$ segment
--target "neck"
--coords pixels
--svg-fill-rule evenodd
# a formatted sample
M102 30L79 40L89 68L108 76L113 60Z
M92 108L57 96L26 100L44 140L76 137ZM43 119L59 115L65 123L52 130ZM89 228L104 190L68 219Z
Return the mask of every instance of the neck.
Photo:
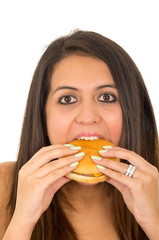
M101 236L97 239L106 239L102 236L112 236L108 239L118 239L116 231L114 225L113 216L111 212L111 196L108 192L108 187L107 183L101 183L93 185L85 185L72 181L64 185L61 189L71 206L67 204L61 198L62 207L70 222L75 229L79 236L79 239L85 239L84 236L90 236L90 239L94 238L94 234Z
M66 197L73 207L74 208L79 210L80 211L85 211L87 208L87 211L94 209L102 209L106 208L110 209L110 197L107 192L106 189L106 183L90 184L85 185L74 181L72 181L67 184L63 186L62 191L65 195Z

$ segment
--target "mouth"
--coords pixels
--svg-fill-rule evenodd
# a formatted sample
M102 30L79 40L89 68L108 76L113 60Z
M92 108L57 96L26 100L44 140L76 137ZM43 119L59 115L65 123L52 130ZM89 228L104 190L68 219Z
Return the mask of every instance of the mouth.
M103 139L105 138L100 134L96 133L83 133L76 135L74 139L74 140L78 140L76 139L81 140L92 140L90 141L94 140Z
M88 137L82 136L83 137L75 138L75 140L96 140L101 139L99 137L95 136Z

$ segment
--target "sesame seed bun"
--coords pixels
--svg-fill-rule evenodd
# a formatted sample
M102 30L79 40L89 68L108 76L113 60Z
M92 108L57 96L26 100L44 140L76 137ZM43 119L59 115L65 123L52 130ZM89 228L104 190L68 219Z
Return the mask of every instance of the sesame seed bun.
M92 140L83 140L77 139L70 143L71 144L72 144L75 146L81 146L81 150L78 152L83 152L86 154L85 155L82 160L80 160L78 165L76 169L66 175L66 177L76 181L90 184L107 181L106 180L109 178L107 176L101 173L98 169L96 165L91 158L92 155L96 156L100 156L98 151L103 149L103 146L113 146L113 144L108 141L104 139ZM119 161L119 159L115 158L108 158L115 161ZM100 160L99 163L100 165Z

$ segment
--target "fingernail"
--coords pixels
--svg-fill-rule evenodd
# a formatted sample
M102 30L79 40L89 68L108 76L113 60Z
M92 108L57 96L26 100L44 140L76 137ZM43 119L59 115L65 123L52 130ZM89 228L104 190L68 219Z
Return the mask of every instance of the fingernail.
M77 166L79 163L80 162L73 162L73 163L69 165L72 167Z
M104 149L108 149L114 147L112 146L103 146Z
M74 157L80 157L85 155L85 153L83 152L81 152L76 154L75 153Z
M99 150L99 153L105 153L109 150Z
M98 156L93 156L92 154L91 158L94 160L101 160L102 158Z
M75 145L69 144L64 144L64 146L67 146L70 147Z
M107 169L103 166L99 165L97 165L97 167L104 170L105 169Z
M81 146L73 146L69 148L72 150L80 150L81 148Z

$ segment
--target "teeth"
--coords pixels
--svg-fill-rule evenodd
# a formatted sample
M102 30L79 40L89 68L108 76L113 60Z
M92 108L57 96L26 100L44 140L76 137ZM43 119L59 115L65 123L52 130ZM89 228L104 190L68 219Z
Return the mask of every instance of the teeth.
M95 136L90 136L92 137L81 137L76 139L89 140L95 140L99 139L99 138Z

